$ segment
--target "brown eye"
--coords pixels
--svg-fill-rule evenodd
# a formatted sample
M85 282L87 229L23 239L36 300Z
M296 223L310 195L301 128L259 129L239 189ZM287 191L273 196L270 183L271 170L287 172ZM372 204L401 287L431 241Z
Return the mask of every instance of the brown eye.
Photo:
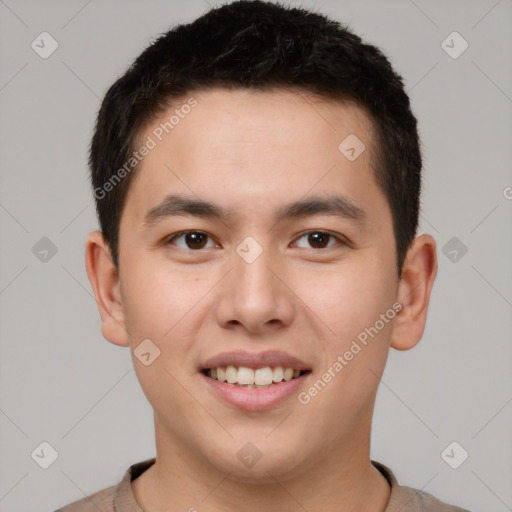
M196 250L205 248L208 238L210 238L207 234L199 231L185 231L187 232L182 232L175 235L167 241L167 244L176 245L181 248L185 249L189 249ZM184 245L177 244L173 244L173 241L183 239Z
M329 233L321 231L312 231L303 234L298 240L305 238L310 246L314 249L324 249L336 245L335 243L328 245L328 243L331 239L334 240L342 241L341 239Z

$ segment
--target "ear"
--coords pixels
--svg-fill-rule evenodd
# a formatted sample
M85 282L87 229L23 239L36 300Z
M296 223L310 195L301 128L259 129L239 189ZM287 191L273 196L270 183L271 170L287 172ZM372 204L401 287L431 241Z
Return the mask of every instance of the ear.
M408 350L414 347L420 340L424 331L431 292L436 275L438 266L435 240L429 234L423 234L414 239L408 251L403 265L401 278L398 290L398 301L403 307L395 318L391 340L391 346L397 350Z
M101 232L97 230L88 234L86 242L86 268L89 280L93 289L102 322L102 334L107 340L116 345L123 346L129 346L129 339L126 327L118 272L112 261L110 249Z

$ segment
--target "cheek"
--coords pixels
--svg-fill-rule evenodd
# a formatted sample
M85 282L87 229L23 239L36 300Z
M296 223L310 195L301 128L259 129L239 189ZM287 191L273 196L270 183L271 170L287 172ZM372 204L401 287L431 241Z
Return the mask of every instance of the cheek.
M153 364L157 370L161 366L166 368L173 374L187 372L193 373L187 361L196 359L198 347L196 347L197 333L210 311L210 304L205 298L215 283L215 276L205 274L204 279L197 279L197 272L184 272L170 266L144 265L141 257L138 264L130 269L127 265L123 287L124 314L133 352L143 340L148 339L158 347L159 355ZM151 385L157 385L150 376L148 381L146 373L141 368L141 377ZM134 354L134 366L142 366ZM166 379L165 372L160 378Z
M358 273L355 269L351 269L350 275L339 274L337 279L332 279L322 284L327 298L317 299L318 294L322 293L319 286L309 299L322 321L316 323L325 335L322 340L323 357L317 373L317 377L305 391L304 401L309 400L310 416L318 418L316 426L320 432L327 432L333 443L344 432L352 431L359 420L363 421L370 412L379 381L386 363L389 346L389 338L396 313L392 306L394 302L393 283L373 273ZM326 410L332 414L326 415Z
M125 273L123 277L123 302L125 318L131 332L148 337L151 335L163 340L170 335L174 327L187 313L197 300L197 296L200 291L196 289L189 278L178 271L162 266L157 266L150 262L145 265L142 257L138 262L130 267L125 267Z
M328 339L332 340L336 348L341 348L366 327L373 325L386 310L391 307L395 299L397 283L389 262L385 262L376 258L363 258L356 264L356 258L350 263L337 265L330 268L326 266L311 267L310 271L304 269L294 276L293 290L305 306L305 313L313 319L315 323Z
M183 276L178 273L166 273L164 269L139 263L131 269L126 267L123 295L125 319L130 336L133 365L142 389L146 397L156 411L164 411L171 406L181 410L186 410L188 414L195 415L193 404L189 403L190 398L182 389L179 383L183 377L184 365L194 336L190 334L193 329L193 306L197 301L196 293L183 283ZM142 354L150 352L149 362L143 358Z

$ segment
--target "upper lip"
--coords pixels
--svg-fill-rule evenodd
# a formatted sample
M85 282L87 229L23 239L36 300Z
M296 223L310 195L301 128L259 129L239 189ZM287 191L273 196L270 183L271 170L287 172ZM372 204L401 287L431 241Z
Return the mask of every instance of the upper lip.
M230 365L237 367L246 367L254 369L266 367L275 367L292 368L295 370L310 370L309 366L299 359L286 353L278 351L250 352L246 351L232 351L218 354L206 360L202 365L201 370L227 366Z

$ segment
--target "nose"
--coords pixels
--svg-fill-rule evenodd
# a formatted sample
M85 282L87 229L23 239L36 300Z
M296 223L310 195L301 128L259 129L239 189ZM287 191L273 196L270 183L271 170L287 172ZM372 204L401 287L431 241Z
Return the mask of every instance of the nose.
M286 276L276 259L272 257L270 250L263 250L259 257L250 263L246 261L235 252L232 258L233 268L220 283L218 300L216 310L217 321L223 328L244 330L257 334L264 334L291 324L295 309L293 299L294 295L286 281Z

